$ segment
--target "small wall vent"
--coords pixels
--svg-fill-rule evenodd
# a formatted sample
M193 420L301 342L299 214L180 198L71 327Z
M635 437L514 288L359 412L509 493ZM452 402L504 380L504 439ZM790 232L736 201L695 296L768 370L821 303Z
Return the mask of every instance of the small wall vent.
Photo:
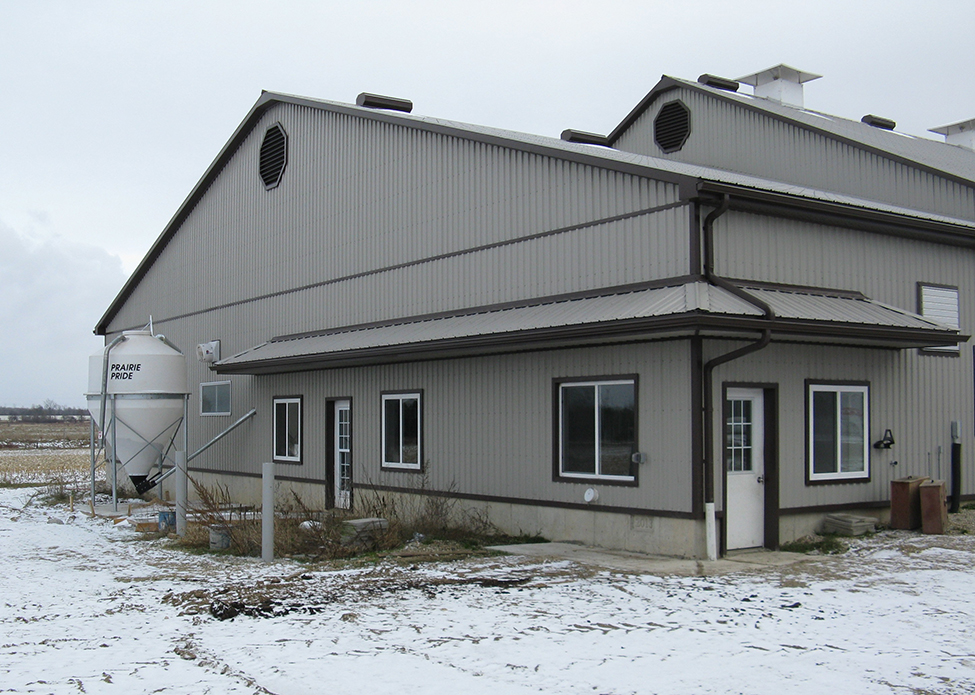
M669 153L678 151L682 148L690 133L691 126L689 109L680 101L672 101L662 106L654 121L654 138L656 143L664 152Z
M266 189L273 189L279 184L287 164L287 135L280 123L276 123L266 131L260 150L259 165L259 172Z

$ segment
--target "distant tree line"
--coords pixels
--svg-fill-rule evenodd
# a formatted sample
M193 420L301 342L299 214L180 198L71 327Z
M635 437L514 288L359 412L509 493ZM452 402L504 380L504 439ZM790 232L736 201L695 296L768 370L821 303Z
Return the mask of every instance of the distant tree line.
M83 408L74 408L61 405L48 398L43 405L33 405L29 407L14 407L0 406L0 416L7 416L8 421L16 421L36 423L43 423L61 421L75 421L86 419L89 413Z

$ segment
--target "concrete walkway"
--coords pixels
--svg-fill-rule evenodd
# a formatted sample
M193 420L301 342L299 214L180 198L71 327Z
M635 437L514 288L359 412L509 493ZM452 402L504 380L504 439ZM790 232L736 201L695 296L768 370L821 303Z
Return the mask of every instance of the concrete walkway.
M675 558L604 549L564 542L543 543L494 546L490 549L531 557L567 559L584 564L642 574L688 576L713 576L763 568L784 566L807 560L808 556L801 554L759 549L735 552L714 561Z

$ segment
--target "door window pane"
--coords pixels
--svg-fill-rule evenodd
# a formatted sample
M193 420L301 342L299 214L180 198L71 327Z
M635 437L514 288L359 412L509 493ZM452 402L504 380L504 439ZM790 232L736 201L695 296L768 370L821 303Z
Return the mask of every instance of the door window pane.
M752 470L752 401L748 399L734 399L729 401L730 416L726 426L726 464L728 472L744 472Z

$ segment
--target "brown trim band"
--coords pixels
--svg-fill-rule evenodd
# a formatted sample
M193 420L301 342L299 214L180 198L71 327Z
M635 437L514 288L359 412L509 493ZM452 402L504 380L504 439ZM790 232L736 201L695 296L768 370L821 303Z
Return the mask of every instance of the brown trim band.
M780 516L804 514L807 513L826 513L868 508L873 509L886 508L890 506L890 501L866 501L864 502L859 502L823 505L802 507L782 508L779 511Z
M452 498L489 502L507 503L542 507L618 513L642 516L654 516L685 519L701 519L700 515L689 512L678 512L666 510L647 509L594 504L564 502L553 500L535 500L531 499L470 493L448 492L425 489L404 488L395 486L358 483L353 486L359 489Z
M477 501L518 504L528 506L596 511L644 516L652 516L681 519L700 520L702 516L694 513L665 510L648 509L592 504L563 502L552 500L535 500L524 498L442 491L363 483L353 483L353 489L367 490L461 499ZM194 472L260 479L263 474L191 467L187 469ZM325 484L323 480L276 475L275 480L321 485Z
M945 221L912 216L895 212L861 207L850 204L804 197L721 182L701 180L698 185L698 194L730 195L730 209L734 211L803 221L818 224L853 229L886 235L970 248L975 247L975 229L968 225L962 226ZM719 200L705 201L709 204L718 205Z
M769 322L762 317L720 316L693 312L684 314L621 320L612 320L582 325L528 329L512 333L475 335L418 343L386 345L341 352L250 360L216 365L212 368L219 374L265 374L417 361L441 358L464 358L480 354L498 354L512 352L519 347L528 352L554 342L563 343L558 347L566 347L565 341L577 343L598 338L600 344L608 343L607 337L634 338L638 335L679 331L759 331L771 329L778 338L783 334L796 334L811 338L819 336L833 338L841 336L851 340L847 347L899 349L927 344L947 344L955 341L947 340L943 332L924 329L854 325L836 322L781 319ZM734 336L710 336L718 338L734 338Z

